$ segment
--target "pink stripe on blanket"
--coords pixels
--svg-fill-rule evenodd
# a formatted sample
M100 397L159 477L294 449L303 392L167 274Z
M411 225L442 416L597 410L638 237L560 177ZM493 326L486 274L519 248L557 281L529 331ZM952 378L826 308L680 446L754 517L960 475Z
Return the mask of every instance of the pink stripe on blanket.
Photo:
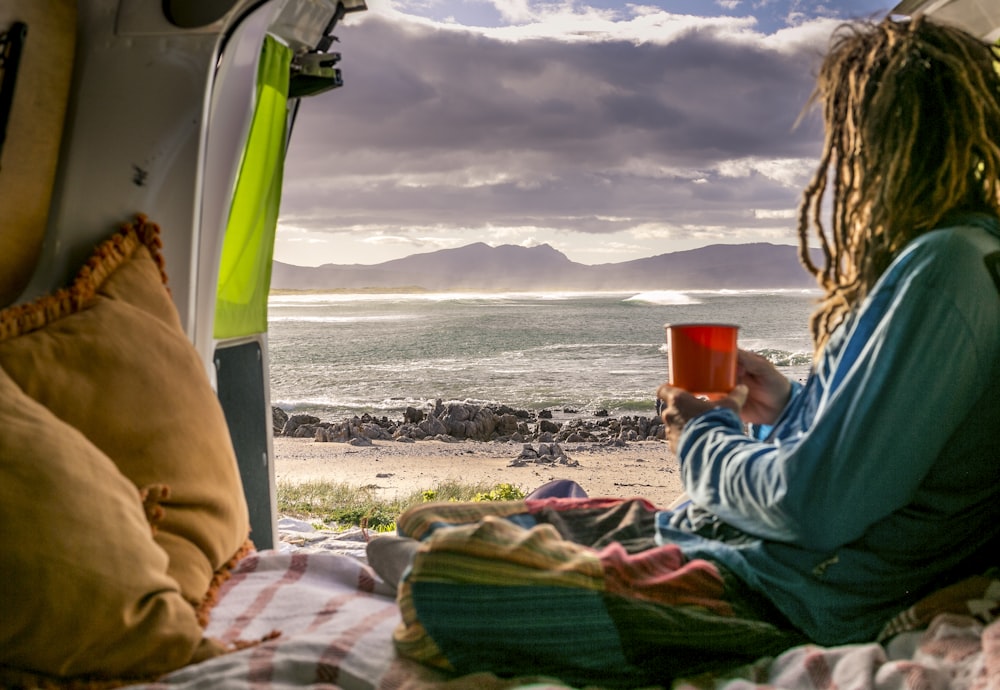
M253 553L241 560L231 572L229 577L222 584L219 591L219 599L223 598L227 593L253 574L255 573L261 561L260 552Z
M356 594L342 594L328 600L316 615L305 630L308 632L312 632L318 629L339 613L343 606L359 595Z
M363 617L354 625L332 640L317 663L315 682L334 684L338 682L342 663L354 649L360 639L382 622L397 615L397 609L392 606L386 606L381 610Z
M723 580L715 565L700 559L687 560L675 544L667 544L630 555L619 543L615 542L600 550L598 557L603 567L606 592L671 606L684 605L698 605L722 616L735 616L734 611L724 599L725 588Z
M376 581L372 570L368 567L363 567L359 569L358 576L357 587L360 592L373 593L376 585Z
M248 686L253 689L267 690L272 687L275 669L274 659L277 653L279 644L279 640L272 640L253 649L252 655L249 657L246 679Z
M259 592L257 596L246 609L235 618L228 629L219 638L224 642L231 642L237 639L247 625L262 613L280 589L301 579L308 567L308 560L305 553L296 553L291 556L289 565L283 576Z
M831 690L837 687L833 680L833 672L823 651L818 649L806 655L802 662L805 673L809 679L812 688L819 690Z

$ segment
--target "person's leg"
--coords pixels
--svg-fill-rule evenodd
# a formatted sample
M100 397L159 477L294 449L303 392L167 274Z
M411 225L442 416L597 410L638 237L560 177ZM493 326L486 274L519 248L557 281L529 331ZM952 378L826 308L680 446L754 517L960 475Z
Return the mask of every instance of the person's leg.
M574 481L566 479L556 479L548 482L532 491L525 499L559 498L587 498L588 495L584 489Z

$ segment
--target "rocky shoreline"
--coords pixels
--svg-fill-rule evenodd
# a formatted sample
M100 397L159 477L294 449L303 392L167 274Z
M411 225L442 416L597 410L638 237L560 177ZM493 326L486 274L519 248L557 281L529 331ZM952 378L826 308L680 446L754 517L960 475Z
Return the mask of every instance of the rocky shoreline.
M664 427L658 417L637 415L612 416L604 409L586 417L569 408L559 411L568 418L556 420L551 410L531 411L503 405L480 405L467 402L445 402L439 400L427 409L407 407L401 420L367 414L338 421L323 421L314 415L298 414L290 415L279 407L272 407L274 436L313 439L318 442L347 443L356 446L371 445L373 441L393 441L407 443L428 440L449 442L472 441L492 441L506 443L532 443L545 444L572 443L623 444L630 441L660 440L664 439Z
M419 410L405 409L402 419L384 416L362 415L335 421L321 421L318 417L273 409L276 482L294 484L312 481L333 481L367 488L384 498L407 496L450 481L491 486L510 482L527 492L554 479L573 479L592 496L642 496L657 505L670 505L683 490L677 465L663 437L663 428L658 417L553 409L534 412L501 405L483 405L466 402L437 402Z

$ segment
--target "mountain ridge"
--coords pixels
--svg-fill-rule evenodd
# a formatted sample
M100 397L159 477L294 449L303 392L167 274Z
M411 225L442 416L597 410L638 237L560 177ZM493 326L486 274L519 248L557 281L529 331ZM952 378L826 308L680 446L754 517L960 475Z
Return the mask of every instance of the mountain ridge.
M402 288L407 287L444 291L462 289L523 291L528 290L643 290L658 289L807 289L816 287L815 281L798 262L798 247L770 243L718 244L621 262L590 265L576 263L546 243L529 248L510 244L491 247L481 241L460 247L416 254L372 265L327 263L313 268L273 261L271 288L295 290Z

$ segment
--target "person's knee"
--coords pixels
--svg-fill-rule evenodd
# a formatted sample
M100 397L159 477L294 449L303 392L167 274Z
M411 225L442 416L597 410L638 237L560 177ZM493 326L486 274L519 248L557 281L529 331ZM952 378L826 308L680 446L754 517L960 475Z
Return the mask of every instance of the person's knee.
M563 479L556 479L548 482L537 488L528 495L525 499L556 498L587 498L588 495L584 489L573 480Z

